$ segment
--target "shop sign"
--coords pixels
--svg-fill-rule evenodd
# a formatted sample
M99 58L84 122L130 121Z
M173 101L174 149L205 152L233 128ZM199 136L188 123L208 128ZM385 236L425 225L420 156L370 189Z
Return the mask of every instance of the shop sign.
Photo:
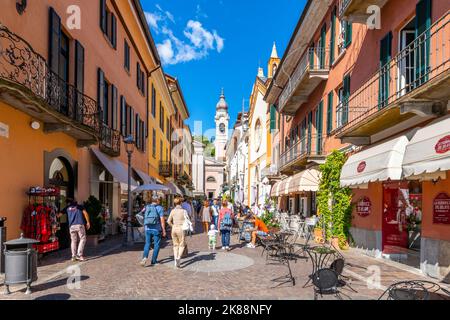
M370 215L371 213L371 202L369 198L367 197L363 197L359 199L356 206L357 214L362 217L366 217Z
M438 224L450 224L450 196L446 193L441 193L434 199L433 206L433 223Z
M0 122L0 137L9 138L9 126L7 124Z
M436 153L440 154L444 154L450 151L450 135L448 135L439 140L435 147L435 149Z
M365 169L367 164L365 163L367 162L363 161L358 165L357 170L358 173L362 173Z

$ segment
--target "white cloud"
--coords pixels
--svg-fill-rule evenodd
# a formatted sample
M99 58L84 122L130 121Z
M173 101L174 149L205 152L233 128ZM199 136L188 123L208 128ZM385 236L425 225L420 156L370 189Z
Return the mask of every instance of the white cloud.
M164 11L160 5L156 4L157 12L145 12L146 18L151 28L158 34L165 35L163 41L157 44L157 48L162 60L163 64L170 65L187 62L195 60L199 60L207 56L211 50L217 50L220 54L224 47L224 39L220 36L216 30L210 31L203 27L202 23L197 20L189 20L183 32L184 38L181 39L174 35L169 23L175 24L175 17L168 11ZM198 4L197 11L198 13L201 7Z

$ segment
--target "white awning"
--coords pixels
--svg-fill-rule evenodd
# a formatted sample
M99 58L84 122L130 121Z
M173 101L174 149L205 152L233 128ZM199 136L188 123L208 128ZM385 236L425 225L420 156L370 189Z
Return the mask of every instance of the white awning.
M128 185L128 171L126 167L123 163L116 159L110 157L101 152L97 147L90 148L97 158L109 172L113 176L116 181L121 183L121 187L123 190L123 185ZM139 184L131 178L131 185L135 187Z
M403 162L403 173L405 178L416 176L421 176L425 175L432 176L436 176L435 173L450 170L450 117L448 116L444 119L438 120L423 128L418 130L407 146Z
M281 196L288 195L289 193L289 187L291 180L292 182L293 177L292 176L290 177L285 179L281 181L281 182L278 188L277 192L277 196Z
M399 137L361 151L350 157L342 168L341 177L341 187L355 187L367 185L370 182L393 180L398 180L402 179L402 165L406 147L409 141L405 135Z
M302 192L306 192L310 191L317 192L319 188L320 174L319 170L313 169L308 169L294 175L289 185L289 193Z
M282 181L277 181L273 186L271 190L271 197L278 197L279 195L279 188Z

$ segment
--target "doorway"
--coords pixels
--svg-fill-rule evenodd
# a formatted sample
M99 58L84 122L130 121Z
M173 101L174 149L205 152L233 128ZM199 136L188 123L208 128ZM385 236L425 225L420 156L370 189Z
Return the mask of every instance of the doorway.
M416 36L416 32L415 27L416 23L416 19L414 18L400 31L399 38L399 52L400 52L398 68L399 75L398 80L398 96L400 97L410 92L413 88L414 81L415 77L415 49L413 44L415 40Z

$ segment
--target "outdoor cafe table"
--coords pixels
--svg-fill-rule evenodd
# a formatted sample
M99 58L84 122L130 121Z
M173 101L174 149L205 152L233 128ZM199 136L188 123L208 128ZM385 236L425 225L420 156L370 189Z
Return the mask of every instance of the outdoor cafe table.
M312 264L313 269L311 274L308 280L303 287L305 288L311 280L313 275L319 270L325 268L330 268L330 262L329 264L330 257L337 255L337 251L329 247L320 245L318 246L312 246L306 247L306 251L310 257Z

